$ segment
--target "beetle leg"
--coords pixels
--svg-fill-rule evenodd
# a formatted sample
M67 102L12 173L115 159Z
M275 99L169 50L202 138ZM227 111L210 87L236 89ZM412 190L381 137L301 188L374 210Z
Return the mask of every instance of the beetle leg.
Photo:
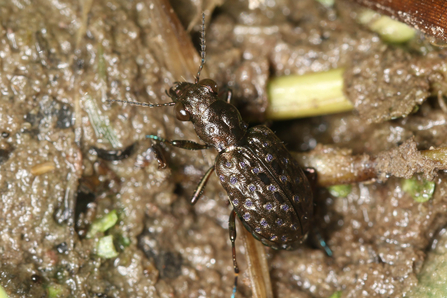
M164 169L167 167L167 163L165 155L163 153L163 149L160 145L159 143L158 143L151 145L151 149L155 156L158 162L158 169Z
M174 140L170 141L160 137L153 135L148 135L145 137L159 142L167 143L173 146L184 149L191 150L200 150L212 148L209 146L204 144L200 144L192 141L186 140Z
M232 253L233 261L234 273L235 277L233 290L232 294L232 298L236 298L235 297L237 286L237 282L239 273L239 269L237 264L236 255L235 241L236 239L236 231L235 214L236 214L234 210L232 210L232 211L229 218L229 233L230 239L232 246Z
M315 169L316 168L307 167L305 168L303 168L304 173L306 176L310 184L312 191L313 196L315 196L317 187L317 173Z
M145 137L153 140L159 143L167 143L173 146L178 147L183 149L194 150L199 150L211 148L207 145L203 145L192 141L184 140L177 140L169 141L163 138L153 135L148 135ZM159 169L162 169L166 168L167 162L166 164L166 159L162 153L160 147L156 144L152 146L152 149L155 155L159 165Z
M327 244L322 235L318 226L319 225L314 225L313 232L312 234L318 244L319 247L323 249L326 253L327 255L331 257L333 255L332 251L328 245ZM317 195L316 194L317 182L317 173L315 169L310 167L308 168L304 168L303 170L311 185L313 196ZM314 197L314 201L315 203L315 199Z
M136 143L136 142L121 150L107 150L99 148L92 146L91 149L96 152L98 158L109 161L113 161L126 159L128 157L133 153Z
M219 92L218 96L219 98L223 98L222 97L226 92L226 97L225 99L227 103L231 104L232 94L232 90L227 87L225 87Z
M229 89L227 91L227 103L231 104L232 95L232 91L233 90Z
M319 246L324 250L327 255L327 256L331 257L333 256L333 252L332 251L324 239L321 233L320 234L320 230L318 227L314 226L314 229L313 234L314 234Z
M305 167L307 168L303 168L304 173L314 188L316 187L317 177L317 173L315 168L309 167Z
M204 175L201 179L198 185L195 190L191 200L191 204L194 205L198 200L202 194L205 186L210 176L213 172L215 168L214 164Z

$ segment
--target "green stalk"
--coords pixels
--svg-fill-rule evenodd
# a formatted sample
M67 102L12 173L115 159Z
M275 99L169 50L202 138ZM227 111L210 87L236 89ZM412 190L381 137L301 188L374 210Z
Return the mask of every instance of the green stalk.
M8 298L8 296L4 289L2 289L4 288L0 286L0 298Z
M343 75L344 69L339 68L324 72L301 75L294 75L279 77L272 79L267 87L270 103L266 113L267 119L278 120L282 120L302 117L306 117L348 111L353 109L351 102L347 100L343 93Z
M441 148L425 150L421 151L421 154L426 158L432 161L434 161L438 162L442 165L447 165L447 147L441 147Z
M387 16L383 16L369 9L365 9L360 12L357 19L359 23L364 25L374 32L378 33L383 40L390 43L402 43L406 42L410 40L415 37L416 30L401 22L394 20Z
M315 0L320 3L326 7L333 7L335 2L335 0Z

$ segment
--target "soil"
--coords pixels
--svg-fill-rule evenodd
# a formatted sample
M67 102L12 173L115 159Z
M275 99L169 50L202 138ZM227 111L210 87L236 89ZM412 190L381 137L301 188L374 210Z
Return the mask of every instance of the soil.
M154 150L145 135L155 135L170 139L185 139L199 142L191 124L176 120L172 107L149 109L128 105L108 104L107 99L160 103L170 102L165 92L177 81L192 81L200 61L190 40L166 2L98 1L41 1L31 4L26 1L7 2L0 6L0 194L0 284L11 297L230 297L233 281L231 246L228 236L228 217L231 210L227 196L215 174L211 177L202 198L192 207L189 200L201 176L213 165L216 154L214 150L191 151L159 145ZM234 102L248 119L263 121L263 114L268 104L266 86L271 75L303 74L344 67L346 94L355 106L356 112L276 123L272 125L291 150L310 151L319 143L349 149L356 154L368 154L388 158L386 172L407 174L405 165L417 172L424 171L424 161L416 150L447 146L447 115L432 94L442 86L445 51L433 48L420 37L403 47L384 44L377 35L358 25L355 19L358 7L340 0L331 8L312 0L298 1L277 0L253 9L237 0L226 2L207 16L207 63L201 78L208 76L233 90ZM417 293L418 277L423 267L430 268L430 249L440 230L447 224L447 188L445 172L417 176L419 180L430 179L436 183L433 199L419 204L402 187L403 179L384 177L382 182L353 184L348 197L333 197L326 188L320 188L315 198L318 209L314 219L334 254L331 258L310 242L292 252L267 250L274 297L329 297L339 290L342 297L399 297ZM119 219L113 227L92 237L86 236L93 222L109 213L116 209ZM242 244L237 242L241 273L237 297L252 297ZM107 259L98 255L97 243L106 235L113 236L117 257ZM92 99L98 107L97 112L113 135L97 134L88 104ZM104 160L93 147L108 150L123 149L134 144L122 160ZM195 37L200 27L200 17L187 18L183 15L182 19ZM160 169L156 156L166 157L167 168ZM173 8L179 10L193 2L178 1ZM401 144L408 144L408 151L401 151ZM207 7L213 8L218 3L210 1ZM411 150L413 158L404 158ZM394 164L396 155L403 158ZM109 142L115 134L115 145Z

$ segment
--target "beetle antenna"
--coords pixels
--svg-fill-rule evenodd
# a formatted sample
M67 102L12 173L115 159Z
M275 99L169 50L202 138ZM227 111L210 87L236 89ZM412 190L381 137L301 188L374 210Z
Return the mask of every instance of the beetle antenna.
M162 104L152 104L137 102L132 101L116 100L112 100L108 99L107 101L108 103L112 103L114 102L127 104L140 106L152 108L166 106L171 106L175 105L175 102L171 102Z
M206 50L205 31L205 13L202 13L202 28L200 40L201 58L201 63L199 67L195 81L195 83L196 85L199 81L200 74L206 61L205 59L206 55Z

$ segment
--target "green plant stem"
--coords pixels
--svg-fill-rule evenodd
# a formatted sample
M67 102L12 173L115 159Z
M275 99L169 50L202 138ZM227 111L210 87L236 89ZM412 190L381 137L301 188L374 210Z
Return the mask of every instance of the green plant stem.
M353 106L346 98L343 93L343 75L344 69L339 68L324 72L301 75L293 75L274 78L268 85L268 92L270 104L266 112L267 119L278 120L282 120L303 117L315 116L352 110Z

